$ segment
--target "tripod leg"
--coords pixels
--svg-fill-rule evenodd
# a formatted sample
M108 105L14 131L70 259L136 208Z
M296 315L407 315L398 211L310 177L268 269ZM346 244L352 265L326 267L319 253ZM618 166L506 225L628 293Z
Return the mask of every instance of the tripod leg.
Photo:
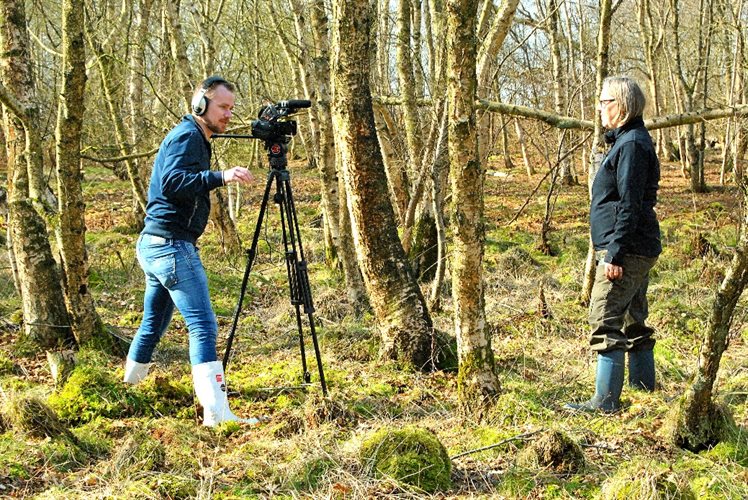
M275 202L279 205L281 223L290 296L291 302L295 309L302 366L303 382L308 383L312 380L307 367L305 347L301 317L300 307L302 303L299 287L298 277L296 271L296 265L297 257L294 242L295 241L290 222L289 206L285 188L285 183L279 178L276 184ZM286 170L286 177L288 173Z
M235 312L231 329L227 339L227 344L222 364L225 372L229 360L239 318L241 312L249 276L256 254L259 237L263 218L266 211L270 190L273 180L278 173L272 170L269 173L262 201L250 248L247 252L248 256L239 296Z
M315 324L313 315L314 309L308 275L307 263L305 259L301 240L301 236L292 193L289 174L279 180L283 185L286 216L289 229L289 235L287 239L284 226L284 242L287 248L291 245L289 272L289 281L295 283L292 292L292 301L296 305L297 313L297 321L299 329L300 341L302 345L302 354L304 351L299 305L303 305L308 318L311 336L313 343L323 396L327 396L327 390L315 328ZM304 360L305 377L310 376L306 370L306 363Z

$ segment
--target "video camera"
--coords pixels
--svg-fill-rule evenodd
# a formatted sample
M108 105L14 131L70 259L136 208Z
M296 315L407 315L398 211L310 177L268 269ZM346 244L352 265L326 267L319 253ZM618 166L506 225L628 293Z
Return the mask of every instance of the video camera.
M252 137L266 141L271 141L283 143L288 143L293 135L297 134L297 122L292 120L283 119L295 113L300 109L311 107L311 101L307 100L284 100L273 104L268 104L262 107L258 114L258 119L251 121L252 133Z

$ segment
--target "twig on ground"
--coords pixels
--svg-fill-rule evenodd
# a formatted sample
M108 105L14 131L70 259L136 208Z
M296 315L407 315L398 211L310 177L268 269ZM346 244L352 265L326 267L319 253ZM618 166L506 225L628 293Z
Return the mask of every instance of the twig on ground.
M502 445L512 441L521 440L525 439L536 434L546 429L542 428L535 431L514 436L503 440L497 443L476 449L466 451L456 455L450 457L450 461L467 455L476 453L488 450Z

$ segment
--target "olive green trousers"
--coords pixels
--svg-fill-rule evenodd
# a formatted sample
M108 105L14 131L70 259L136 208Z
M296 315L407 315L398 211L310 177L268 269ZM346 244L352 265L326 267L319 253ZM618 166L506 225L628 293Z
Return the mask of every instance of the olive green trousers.
M646 326L645 322L648 316L648 304L646 295L649 282L649 272L656 262L657 258L632 255L625 255L623 262L623 278L611 281L605 275L604 250L596 253L597 261L595 279L590 300L589 319L591 330L590 344L593 351L602 352L621 349L627 351L650 350L654 347L653 329Z

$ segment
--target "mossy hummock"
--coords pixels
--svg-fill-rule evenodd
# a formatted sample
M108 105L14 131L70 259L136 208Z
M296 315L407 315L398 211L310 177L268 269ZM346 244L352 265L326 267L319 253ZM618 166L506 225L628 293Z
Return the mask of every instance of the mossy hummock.
M415 487L429 493L448 490L452 487L451 474L451 462L445 447L431 431L411 426L401 429L383 428L362 443L360 455L363 464L367 471L377 477L389 477L403 484Z

